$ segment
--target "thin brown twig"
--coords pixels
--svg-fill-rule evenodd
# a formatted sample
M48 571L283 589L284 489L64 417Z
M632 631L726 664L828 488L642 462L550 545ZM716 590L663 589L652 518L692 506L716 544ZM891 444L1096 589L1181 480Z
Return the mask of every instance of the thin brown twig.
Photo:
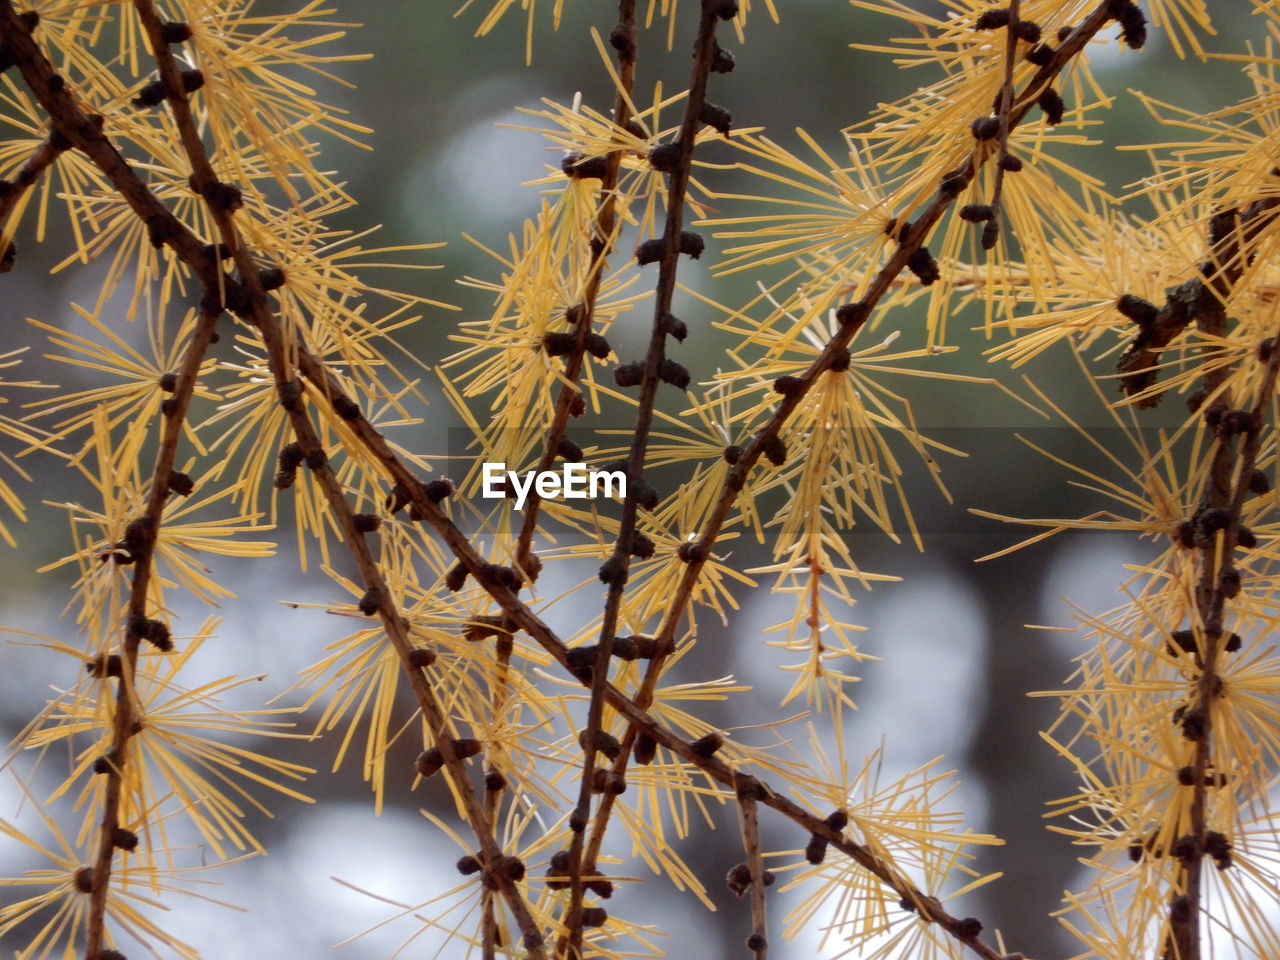
M70 144L62 134L54 130L35 148L12 180L0 181L0 225L5 225L28 191L38 182L40 178L66 150L70 148ZM0 233L0 272L7 272L13 262L13 238L6 233Z
M166 231L164 242L196 273L207 290L242 293L246 316L258 325L272 359L273 375L280 386L292 383L281 336L247 251L237 247L240 280L225 276L207 246L160 204L119 154L57 85L48 82L55 72L29 37L11 46L29 84L50 111L56 127L93 160L144 220L155 216ZM433 525L460 561L514 622L568 668L568 652L561 641L502 583L498 582L465 536L449 520L370 423L361 418L352 425L359 440L396 481L404 484L420 513ZM408 663L409 641L362 536L356 532L351 512L327 462L322 462L316 434L305 414L295 409L290 418L303 448L316 457L315 475L337 517L358 568L371 589L381 587L380 616L408 671L412 688L437 737L448 729L421 672ZM907 899L919 904L923 917L941 925L987 960L996 960L1000 955L980 940L970 924L962 924L861 845L852 842L818 818L754 778L746 778L758 789L760 800L805 829L824 838ZM745 779L720 760L700 756L688 741L660 725L639 705L606 682L602 699L624 716L630 724L727 787L736 789ZM465 767L450 752L447 736L439 743L488 862L500 853L471 790ZM299 344L296 359L306 378L332 400L344 392L325 364ZM10 2L0 5L0 30L6 37L20 33ZM523 902L511 884L501 886L519 921ZM909 241L917 244L932 221L917 227ZM532 956L542 956L536 944L525 942ZM222 210L221 219L231 226L229 212Z
M1227 510L1227 522L1221 534L1199 545L1200 571L1195 590L1196 613L1200 621L1203 650L1198 661L1200 671L1187 708L1195 722L1182 730L1196 742L1190 772L1189 842L1178 864L1182 894L1175 894L1169 910L1169 930L1163 953L1165 960L1200 960L1202 933L1200 924L1204 860L1208 849L1209 827L1207 813L1212 764L1213 702L1222 694L1218 666L1228 635L1223 622L1228 595L1223 586L1228 570L1235 571L1233 557L1238 545L1243 509L1261 448L1261 426L1264 410L1274 393L1280 361L1274 348L1265 359L1262 378L1249 415L1255 429L1246 429L1238 446L1233 435L1219 435L1215 442L1209 472L1209 485L1200 509ZM1269 198L1239 216L1233 210L1227 213L1234 228L1215 238L1211 229L1209 257L1194 280L1212 293L1193 299L1198 308L1192 318L1200 332L1219 341L1227 329L1226 299L1240 279L1262 225L1274 218L1275 202ZM1233 400L1227 386L1233 371L1224 366L1210 366L1203 377L1202 406L1233 407ZM1218 348L1206 344L1201 350L1211 358Z
M595 743L603 721L603 692L609 669L619 613L629 569L646 450L665 358L670 316L682 247L683 220L696 136L702 124L702 112L715 49L719 6L711 0L703 0L699 8L699 21L684 116L677 135L678 157L668 176L662 256L660 262L650 339L645 358L633 434L626 463L627 489L613 553L600 574L608 587L597 646L585 734L583 769L578 802L570 822L573 833L570 851L570 902L566 917L568 936L558 944L558 952L572 960L581 955L582 870L585 830L590 820L590 805L595 786ZM613 804L602 805L597 815L595 834L602 834ZM616 793L624 781L612 776L605 779L605 793Z
M751 789L761 801L811 834L818 834L889 886L899 897L916 904L922 917L943 927L949 934L975 951L984 960L1002 960L1003 954L982 941L970 918L957 918L948 913L937 899L926 894L869 849L853 841L798 804L781 795L759 778L742 774L721 760L702 756L689 740L661 725L645 709L608 682L604 685L604 701L622 715L635 731L642 732L673 753L691 763L730 790ZM505 615L571 673L568 648L554 631L520 600L516 592L505 586L467 537L427 495L420 482L401 462L378 431L362 419L352 424L368 452L379 460L395 482L403 484L420 515L431 525L473 578L499 604ZM305 374L338 397L343 389L323 363L303 349L298 358Z
M759 833L757 803L754 791L738 788L737 796L741 820L741 827L746 863L749 873L749 887L751 895L752 933L747 941L748 948L753 952L756 960L768 960L767 920L765 901L766 873Z
M845 308L847 321L798 379L799 383L782 399L774 413L741 454L727 478L723 492L708 515L707 526L700 536L694 559L689 564L669 604L657 636L659 649L670 647L702 569L747 478L769 444L780 436L782 430L818 378L846 351L858 329L885 293L892 287L943 212L954 202L955 194L940 190L913 222L912 228L901 238L899 246L870 283L862 300ZM1016 127L1033 108L1037 97L1110 19L1108 2L1103 2L1064 39L1049 62L1037 72L1009 112L1009 128ZM637 703L649 703L664 659L655 657L649 666ZM977 146L960 168L967 184L979 164L989 155L988 147Z
M69 94L50 63L8 1L0 5L0 34L33 92L49 112L55 129L96 164L145 223L197 276L217 310L206 311L205 335L212 338L212 324L227 302L237 301L244 317L260 329L278 387L293 383L285 345L253 262L235 230L228 204L216 202L215 179L185 100L175 62L161 34L159 17L149 0L136 0L139 15L145 24L161 76L171 92L169 99L193 168L193 182L205 196L227 249L233 252L240 280L224 275L212 250L172 214L154 195ZM448 724L420 670L411 661L407 625L394 608L379 571L320 447L317 435L299 403L288 413L299 442L313 460L315 477L337 519L353 557L367 584L382 596L379 611L437 743L489 869L502 856L470 784L467 769L451 748ZM94 960L101 953L111 853L103 840L94 875L94 898L89 917L88 960ZM516 884L503 873L493 877L522 931L529 957L542 958L542 937ZM181 422L176 411L186 409L175 396L174 412L166 423L166 461L158 461L156 476L171 469ZM133 722L126 695L116 720L116 740L123 743ZM119 772L108 783L105 819L119 803ZM149 559L135 572L134 595L145 597L149 566ZM188 399L194 385L194 371L183 388ZM151 512L163 486L153 485ZM189 353L186 364L200 367L196 353ZM104 820L103 837L111 834ZM131 646L136 658L137 637ZM130 683L130 670L122 684Z
M576 318L574 345L565 360L560 391L537 470L549 470L565 437L568 420L581 392L577 384L585 359L585 342L591 326L608 256L613 249L619 226L617 211L617 187L623 152L615 150L608 153L599 193L601 201L596 213L592 240L593 258L581 299L573 313ZM615 101L613 119L615 130L625 130L631 120L631 99L636 69L635 0L620 0L618 24L613 32L619 36L618 55L620 88ZM540 514L541 498L531 489L517 542L516 563L532 583L538 577L539 565L532 556L532 545Z

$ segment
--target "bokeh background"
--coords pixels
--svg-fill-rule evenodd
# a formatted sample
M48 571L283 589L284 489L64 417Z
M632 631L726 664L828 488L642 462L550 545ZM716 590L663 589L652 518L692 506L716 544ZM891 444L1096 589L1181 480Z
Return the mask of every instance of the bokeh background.
M1076 850L1046 829L1045 802L1072 791L1072 777L1038 735L1055 717L1054 701L1024 695L1060 685L1081 645L1072 634L1030 631L1024 624L1071 625L1068 601L1095 613L1120 603L1117 586L1153 544L1101 535L1066 535L1003 559L974 563L1025 534L968 514L968 506L1025 516L1081 514L1100 505L1068 487L1063 472L1025 449L1013 434L1033 430L1067 457L1084 453L1067 431L1047 429L991 388L931 385L911 398L921 428L970 454L943 461L951 504L926 479L914 484L912 506L926 535L924 553L869 532L851 535L864 568L903 577L862 596L848 618L866 627L861 648L884 659L864 666L845 734L851 765L882 745L885 781L941 754L964 783L950 801L972 827L1007 839L978 865L1006 876L954 909L979 916L1030 957L1060 957L1076 952L1048 915L1076 879ZM496 264L461 234L498 248L538 207L537 187L521 186L560 162L536 133L502 126L529 124L516 107L538 108L543 97L608 109L612 92L587 31L612 27L610 4L566 0L558 32L551 29L552 0L537 3L531 64L525 64L525 13L514 9L489 37L471 36L491 0L478 0L459 16L457 0L333 0L331 20L357 22L336 48L372 56L334 68L355 87L329 86L324 96L372 129L366 150L329 142L324 153L360 204L335 223L356 230L381 223L381 243L449 242L429 257L443 269L382 280L462 307L462 313L429 312L404 343L428 363L446 353L453 323L487 314L484 296L455 282L461 276L496 277ZM382 957L411 937L405 957L463 956L462 947L416 920L383 901L354 892L349 884L414 908L456 885L451 863L462 853L418 812L421 806L444 810L439 792L393 790L379 819L353 762L332 774L333 739L295 742L289 755L320 770L308 783L314 806L267 797L276 817L257 824L269 854L211 872L209 895L252 909L244 915L177 899L165 924L212 956L319 956L367 927L392 921L336 951L338 957ZM781 23L773 24L757 0L744 43L730 43L739 67L714 93L741 125L760 126L792 146L797 125L836 151L839 130L935 78L848 45L881 41L898 27L889 20L832 0L780 0ZM268 690L281 691L347 628L319 610L281 605L346 600L324 576L298 574L285 519L277 559L240 564L214 557L209 563L239 597L222 607L216 653L202 669L211 679L250 664ZM1114 149L1169 139L1126 90L1139 89L1198 113L1233 102L1248 91L1234 63L1177 59L1159 31L1140 53L1099 45L1093 69L1116 101L1089 132L1103 142L1081 160L1117 193L1147 173L1145 154ZM22 461L36 479L20 491L32 509L19 549L4 553L3 626L72 639L65 572L32 573L67 550L65 510L40 504L88 498L76 476L50 462ZM677 844L717 902L713 913L661 880L624 890L615 902L642 898L644 916L659 917L672 956L695 951L705 960L743 956L749 909L724 890L723 872L742 857L732 812L720 810L718 830ZM708 617L689 678L733 675L758 687L760 695L723 705L714 720L727 728L772 720L790 680L768 669L777 659L755 627L790 615L785 600L742 588L740 613L723 628ZM22 235L19 269L3 278L4 347L40 344L23 317L75 323L67 303L93 301L94 269L46 273L67 251L67 239L54 231L42 247ZM44 704L63 664L17 638L0 652L0 722L7 740ZM669 51L661 26L641 36L640 83L679 88L687 75L689 35L681 26ZM1105 424L1104 414L1060 354L1025 371L1089 422ZM1244 2L1215 4L1211 50L1239 52L1260 27ZM700 379L711 376L720 344L688 300L676 311L696 328L681 357ZM961 316L951 327L961 348L948 369L990 376L981 341ZM10 764L43 797L65 767L65 757L27 755ZM682 265L684 282L740 303L754 291L709 277L715 244L701 262ZM30 823L33 812L10 777L0 779L0 817ZM647 324L640 309L610 336L619 353L640 347ZM9 876L36 864L27 851L0 838L0 872ZM420 448L442 448L450 421L439 395ZM820 929L784 946L775 928L775 957L814 957ZM23 375L68 385L69 372L32 357ZM766 846L799 848L804 842L769 819ZM923 308L891 316L883 333L920 322ZM742 566L765 561L743 546ZM403 743L402 770L416 751Z

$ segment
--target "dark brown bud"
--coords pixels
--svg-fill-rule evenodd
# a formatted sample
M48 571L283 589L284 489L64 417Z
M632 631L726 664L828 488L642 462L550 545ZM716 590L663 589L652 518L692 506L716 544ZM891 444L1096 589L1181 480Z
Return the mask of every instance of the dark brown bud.
M653 556L656 548L653 540L643 533L636 531L631 536L629 555L642 559L648 559Z
M999 135L1001 123L1000 118L995 116L985 116L975 119L971 124L971 132L974 138L981 141L992 140Z
M597 729L594 738L595 748L602 753L611 761L616 760L622 750L617 738L603 730ZM587 736L588 731L584 729L578 733L578 744L581 749L586 750Z
M688 332L687 324L681 320L668 312L663 314L659 322L660 328L666 333L681 343L686 339Z
M705 100L700 110L699 119L702 123L713 128L722 135L728 136L732 125L732 115L727 109Z
M712 72L719 73L727 73L732 72L736 64L734 57L730 52L724 49L717 42L713 55L711 67Z
M1259 413L1252 410L1241 410L1227 410L1222 416L1217 428L1219 436L1226 438L1238 434L1250 434L1257 433L1261 428L1261 417Z
M1025 20L1020 20L1015 27L1015 32L1018 38L1025 42L1034 44L1040 40L1042 32L1041 27L1037 24L1031 21Z
M177 383L177 374L172 372L167 372L159 379L158 384L161 390L168 393L174 393Z
M1007 153L999 159L999 166L1007 172L1018 172L1022 170L1024 165L1023 161L1015 155Z
M463 629L463 638L469 642L475 643L484 641L491 637L500 636L507 633L505 618L502 614L477 614L472 616Z
M1138 5L1130 0L1112 0L1109 13L1120 23L1122 37L1126 45L1133 49L1140 49L1144 46L1146 38L1146 18Z
M693 231L682 231L680 238L680 252L693 259L699 259L705 248L705 242L701 235Z
M1047 123L1052 126L1061 123L1064 117L1065 105L1061 96L1054 88L1050 87L1044 90L1037 100L1037 104L1043 112Z
M926 247L922 246L911 253L907 262L907 267L920 281L922 285L929 286L939 279L940 275L936 262Z
M767 940L765 936L757 932L754 932L746 938L746 945L748 949L758 953L767 948Z
M638 479L629 486L634 493L637 505L646 510L651 511L657 507L660 501L660 497L652 485L642 479Z
M610 46L619 54L619 59L625 61L635 60L636 54L635 31L633 24L619 23L611 31L609 37Z
M580 446L567 437L562 437L559 441L557 447L557 453L565 462L578 463L583 462L583 452Z
M610 586L619 586L626 583L626 574L622 558L613 555L601 565L598 571L598 578L604 583Z
M614 370L615 383L620 387L627 388L640 385L643 379L644 368L641 363L635 361L617 365Z
M167 487L170 492L183 496L188 496L194 491L194 481L188 474L177 471L171 471L167 481Z
M560 850L553 854L550 860L546 876L551 877L567 878L570 871L570 852L566 850ZM548 880L547 886L553 890L560 890L569 888L570 884L567 879Z
M1182 714L1180 720L1183 736L1188 740L1195 742L1203 741L1207 732L1209 719L1207 711L1200 707L1194 707L1185 710Z
M1037 43L1025 55L1027 61L1037 66L1045 66L1052 62L1055 52L1054 48L1045 43Z
M130 640L145 640L162 652L171 652L173 648L172 637L168 626L161 621L144 617L138 616L130 619L126 633L126 638Z
M730 869L726 876L726 883L730 891L739 897L743 896L752 883L751 869L747 863L739 863Z
M1155 324L1158 314L1157 308L1150 302L1133 294L1126 293L1116 300L1116 308L1121 314L1135 323L1140 327L1148 327Z
M1199 649L1194 631L1187 629L1171 631L1169 647L1170 652L1176 654L1178 650L1194 654L1198 653Z
M828 841L819 835L813 834L805 848L805 858L810 864L817 865L822 863L825 859L828 845Z
M132 831L122 827L115 827L112 832L112 842L114 847L131 852L137 848L139 840L138 836Z
M604 360L610 355L612 349L607 339L601 334L594 332L589 332L584 339L584 347L586 351L598 359Z
M657 262L663 258L665 251L665 241L660 237L645 241L636 248L635 257L637 264L642 266Z
M145 109L159 105L168 95L168 89L163 78L156 78L140 88L137 94L131 101L134 107L141 109Z
M691 381L691 376L688 370L680 363L670 358L663 358L659 365L658 372L660 378L665 382L686 391Z
M626 784L625 777L604 769L596 769L593 774L592 785L593 791L599 793L608 793L612 795L620 795L626 791Z
M723 449L722 454L725 461L731 465L737 464L742 456L743 450L741 446L735 444L727 446Z
M648 734L641 731L635 740L633 748L633 758L638 765L647 765L653 761L656 755L658 743Z
M454 487L451 481L446 478L441 478L431 481L424 485L424 493L426 497L434 503L438 504L454 492Z
M686 541L681 544L677 550L677 557L687 564L693 564L702 562L706 556L706 548L702 545L700 541Z
M991 220L994 215L994 210L992 206L988 204L969 204L960 208L958 212L960 218L968 222L976 223Z
M259 271L259 281L263 290L269 292L278 289L284 285L287 279L284 269L278 266L270 266Z
M471 875L479 872L482 868L480 861L475 856L467 855L460 858L456 863L456 867L459 872L464 875Z
M594 665L598 655L598 646L593 644L569 649L567 653L567 664L570 671L581 682L589 685L592 679Z
M460 561L451 567L447 572L445 576L445 583L447 588L452 592L458 592L463 586L468 575L468 570Z
M1230 565L1221 570L1218 583L1218 589L1226 599L1234 599L1241 591L1241 576L1238 568Z
M989 250L993 249L998 241L1000 230L1000 224L998 220L993 218L985 223L981 235L981 245L984 250Z
M524 878L526 873L525 865L520 858L509 855L502 855L495 860L493 868L494 873L512 882L518 882Z
M969 939L976 938L981 932L983 928L982 924L977 918L971 917L966 917L956 922L955 931L958 936L963 939Z
M1206 836L1205 847L1205 852L1214 859L1216 867L1220 870L1230 867L1232 863L1232 845L1225 835L1217 831L1209 831Z
M763 445L762 451L771 464L775 466L781 466L786 463L787 455L787 450L785 442L779 437L773 436L766 439Z
M362 596L358 603L358 608L363 615L367 616L373 616L380 608L382 595L379 587L373 586L368 589Z
M568 332L550 332L544 335L542 342L542 348L547 355L552 357L566 355L573 351L575 344L575 334Z
M724 739L721 734L713 732L703 736L691 744L692 753L704 760L710 759L724 745Z
M739 5L737 0L703 0L704 5L704 9L709 9L714 15L723 20L730 20L735 18L738 14Z
M205 83L205 77L201 70L192 68L180 70L180 75L184 92L189 93L195 92L203 87Z
M91 660L87 661L85 665L86 673L92 677L99 679L113 677L118 678L122 676L122 663L119 654L110 654L108 655L100 655Z
M582 920L582 924L584 928L597 928L605 925L608 917L607 910L602 907L594 906L592 907L584 907L581 914Z
M299 406L303 391L301 382L297 378L278 384L277 389L278 398L281 405L286 411L295 411Z
M1008 7L1001 7L987 10L980 14L975 23L974 27L978 30L990 30L999 29L1007 26L1010 20L1010 11Z
M379 529L382 521L378 515L367 513L358 513L353 516L353 523L356 531L363 534L373 532Z
M192 34L191 27L187 23L179 21L170 21L160 24L160 34L166 44L177 44L185 42L191 38Z
M74 884L77 890L82 893L88 894L93 891L93 868L86 866L82 866L75 871L74 876Z
M674 141L656 146L651 149L647 158L652 168L660 172L671 172L678 164L682 149L680 141Z
M785 397L793 397L798 396L803 392L805 384L803 380L799 377L788 375L783 375L774 380L772 387L775 392Z
M583 158L578 152L572 152L565 156L561 164L562 171L571 179L593 179L602 180L607 176L608 160L606 156L598 156Z
M432 665L437 660L437 655L435 651L427 648L413 648L408 653L408 662L410 666L416 669L424 669Z
M860 327L867 319L870 309L866 303L861 301L845 304L836 309L835 314L837 321L844 326L855 326Z

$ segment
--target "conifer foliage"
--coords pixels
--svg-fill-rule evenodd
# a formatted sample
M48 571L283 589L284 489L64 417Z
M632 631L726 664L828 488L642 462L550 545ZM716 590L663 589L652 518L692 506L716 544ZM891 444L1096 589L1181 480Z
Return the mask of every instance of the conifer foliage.
M465 280L492 296L489 316L455 321L445 305L370 284L374 266L418 266L431 245L382 251L329 224L355 202L323 160L324 141L367 132L313 94L307 75L341 78L345 55L329 51L346 29L314 0L292 13L257 13L249 0L0 0L0 272L22 270L26 243L62 217L60 268L98 271L94 300L32 315L54 358L98 383L72 392L4 379L5 399L31 401L0 428L22 451L78 473L91 495L60 505L71 525L62 562L77 576L61 631L12 655L46 670L55 694L15 741L7 765L38 814L42 836L0 819L0 832L47 862L0 882L0 943L23 958L201 955L164 925L192 890L190 851L169 836L195 830L212 861L264 852L244 813L306 799L308 770L277 755L301 706L360 763L376 801L442 780L455 804L421 826L458 844L456 901L440 914L412 908L430 953L452 940L482 957L651 957L668 949L626 878L707 895L668 839L706 829L709 805L735 807L744 851L725 882L752 905L742 956L786 956L778 938L822 926L829 951L868 958L1021 957L958 903L995 877L971 867L974 848L1000 843L946 808L955 780L933 764L882 784L879 754L852 759L841 736L860 662L853 593L883 578L861 567L849 534L858 524L921 543L902 479L913 470L945 489L935 455L949 448L916 426L908 389L945 378L932 358L955 350L947 326L970 303L991 337L990 359L1011 369L1043 354L1087 372L1116 425L1104 444L1034 382L1022 400L1082 433L1097 461L1057 463L1111 503L1089 517L1004 518L1045 528L1115 529L1154 543L1151 561L1126 577L1124 605L1079 621L1088 648L1060 691L1061 719L1044 735L1079 778L1050 823L1084 851L1091 876L1058 913L1087 958L1280 957L1280 832L1270 808L1280 770L1274 499L1280 284L1280 99L1275 74L1280 2L1252 0L1259 40L1233 56L1256 88L1248 100L1202 117L1150 99L1147 108L1184 138L1157 150L1138 216L1062 157L1105 98L1087 59L1103 43L1138 58L1151 30L1201 60L1212 25L1205 0L948 0L940 4L852 0L852 6L899 18L900 30L859 53L931 71L927 85L845 130L782 135L757 128L733 89L736 45L788 11L768 0L620 0L590 36L555 36L612 78L612 105L547 103L530 118L564 157L488 276ZM211 681L199 663L217 643L217 616L191 631L174 611L234 600L207 563L221 556L273 567L277 519L292 510L300 566L329 580L350 633L316 649L295 706L230 707L255 670ZM688 680L680 667L708 617L726 621L741 644L771 643L790 657L785 738L716 729L698 710L709 699L747 695L749 681ZM522 473L582 462L625 478L625 492L588 505L543 494L485 500L481 462ZM434 378L472 434L473 470L414 445L425 377ZM743 304L689 291L703 318L676 315L688 261L708 260L716 277L747 273L762 293ZM663 45L681 22L695 30L688 76L640 82L641 43ZM460 11L485 35L505 17L559 18L565 1L467 0ZM400 350L406 332L425 313L453 323L449 355L430 367ZM737 615L738 599L759 587L788 596L793 613L764 633ZM6 459L0 487L10 545L25 517L22 471ZM632 356L615 352L610 327L622 313L646 317L647 343ZM770 563L743 570L730 546L737 537L768 542ZM1187 409L1155 442L1143 422L1159 402ZM422 741L411 770L387 764L394 740ZM786 917L772 916L782 886L804 895ZM811 751L794 742L798 706L809 713ZM623 444L605 426L621 410L632 425ZM51 791L32 775L38 761L59 768ZM771 849L760 828L781 823L790 840ZM730 348L709 357L711 328Z

